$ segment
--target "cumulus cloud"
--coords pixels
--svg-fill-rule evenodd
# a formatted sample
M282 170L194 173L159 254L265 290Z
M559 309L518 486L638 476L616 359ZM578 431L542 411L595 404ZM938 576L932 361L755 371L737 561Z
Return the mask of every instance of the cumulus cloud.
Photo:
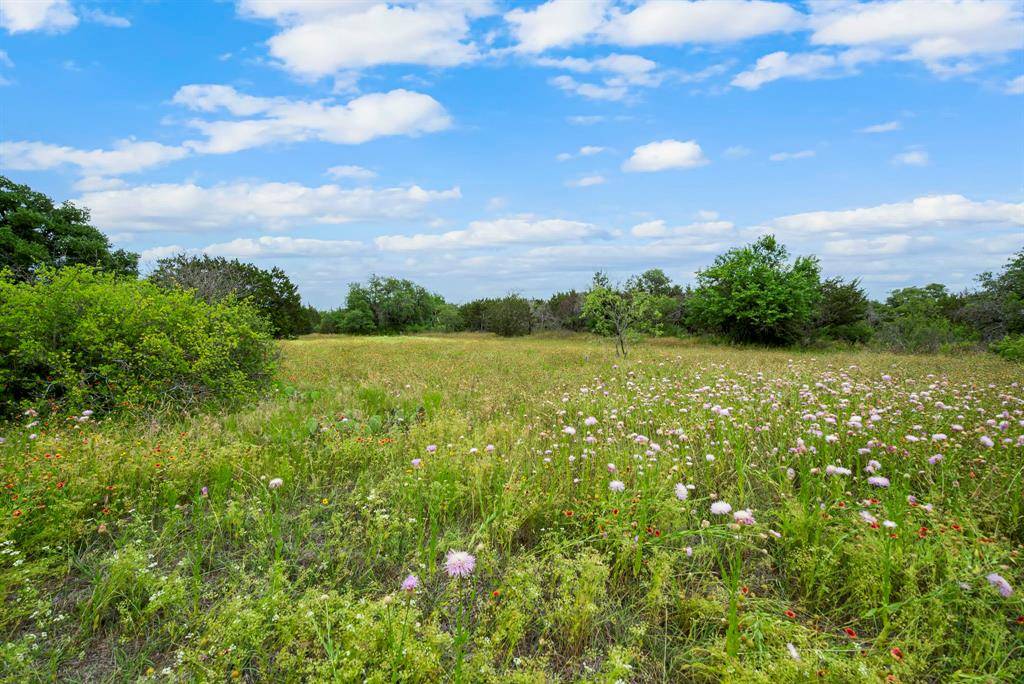
M940 76L969 71L974 67L968 60L985 55L994 55L1020 49L1024 26L1024 7L1014 2L986 2L979 0L933 0L926 3L915 0L896 0L888 2L856 3L813 3L809 22L812 29L811 42L816 45L881 49L898 59L919 60Z
M862 238L831 240L826 241L823 246L823 252L827 255L858 256L873 256L901 254L907 251L914 241L913 237L903 234L889 235L871 238Z
M50 33L61 33L73 29L79 21L68 0L4 0L0 5L0 25L11 34L38 31Z
M1004 93L1012 95L1020 95L1024 94L1024 75L1021 75L1007 81L1004 87Z
M787 4L757 0L703 0L682 2L675 0L650 0L629 11L615 10L610 20L599 32L605 41L627 46L672 45L735 42L762 35L800 28L803 16Z
M563 75L552 78L549 82L554 86L564 91L576 94L582 97L596 100L619 101L625 99L629 92L628 86L624 84L616 85L603 85L581 82L568 75Z
M0 157L7 168L18 170L46 170L68 165L78 167L83 174L96 176L115 175L137 172L186 157L191 152L183 146L169 146L157 142L126 139L115 142L113 149L98 149L86 150L34 141L9 141L0 143Z
M700 217L709 219L685 225L670 227L665 220L653 220L634 225L629 231L634 237L643 238L692 237L702 237L713 236L720 237L733 231L734 225L731 221L715 220L718 215L714 212L706 212Z
M261 236L257 238L240 238L226 242L211 244L200 251L213 256L221 256L231 258L302 257L327 257L346 256L366 250L365 244L359 241L343 240L329 240L306 238L296 238L285 236Z
M376 237L375 242L378 248L387 251L412 251L424 249L461 249L499 246L521 243L542 243L598 237L604 237L606 233L593 224L577 221L558 219L535 220L527 218L506 218L489 221L472 221L468 228L439 234L387 235Z
M581 83L572 77L564 75L551 80L552 84L562 89L595 99L621 100L635 87L655 87L661 84L666 75L657 71L657 63L641 56L625 54L612 54L601 58L588 59L576 57L553 58L541 57L536 58L532 61L539 66L563 69L573 72L586 74L601 73L605 74L600 85L589 83Z
M552 48L565 47L581 42L604 23L609 4L603 1L551 0L531 10L514 9L503 16L509 25L513 36L517 40L516 49L521 52L536 53Z
M397 219L418 216L430 203L461 198L458 187L445 190L426 190L418 186L382 188L346 188L336 185L309 187L296 183L255 183L235 182L206 187L190 183L145 185L84 193L75 203L91 208L93 223L105 230L191 232L201 232L254 226L278 230L309 224L332 225L361 220Z
M245 17L272 20L282 29L267 42L270 55L286 70L303 77L318 78L346 71L390 64L411 64L438 67L448 67L471 62L480 56L477 45L469 39L471 20L491 11L486 3L421 3L410 6L363 2L269 2L265 0L241 0L238 4L238 12Z
M785 51L777 51L759 58L752 68L736 75L731 81L731 85L748 90L757 90L764 84L785 78L795 78L807 80L834 77L854 73L860 64L881 59L881 53L871 49L851 49L837 55L818 53L789 53Z
M1009 203L994 201L974 201L958 194L924 196L905 202L883 204L871 207L834 211L815 211L784 216L774 220L771 225L782 232L811 233L841 232L854 229L869 230L901 230L973 224L999 224L1024 227L1024 203Z
M556 156L556 161L566 161L578 156L579 157L593 156L601 153L607 150L604 146L586 145L579 148L577 152L573 153L565 152L561 153Z
M189 85L181 87L172 100L195 111L208 112L223 110L237 117L260 117L235 120L191 120L190 125L204 134L207 140L187 143L196 151L212 154L230 153L274 143L317 140L339 144L360 144L379 137L402 135L411 136L443 130L451 126L451 118L441 104L428 95L402 89L364 95L343 104L333 104L323 101L306 101L258 97L243 94L226 85Z
M698 143L694 140L682 141L669 139L650 143L636 147L632 155L622 166L623 170L629 172L650 172L684 168L693 168L705 165L709 163Z

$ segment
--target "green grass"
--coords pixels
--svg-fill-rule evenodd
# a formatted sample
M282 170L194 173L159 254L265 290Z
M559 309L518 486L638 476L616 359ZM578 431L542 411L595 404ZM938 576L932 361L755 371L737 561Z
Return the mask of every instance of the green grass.
M172 420L114 419L75 421L69 415L29 427L31 416L1 429L0 478L6 497L0 516L0 678L4 681L220 681L801 682L931 681L1004 682L1024 680L1024 572L1020 555L1024 532L1024 375L1019 367L986 355L914 357L877 354L740 350L661 341L636 346L627 361L614 357L610 343L586 337L507 340L465 335L391 338L309 338L287 342L273 395L245 411ZM467 579L449 579L443 564L450 549L474 554L476 569ZM752 513L751 526L709 512L717 499ZM871 487L864 469L874 459L890 486ZM985 578L995 571L1015 590L1005 598ZM410 572L421 580L412 594L399 589ZM677 483L694 485L684 502L674 494ZM826 475L828 465L850 468L852 475Z

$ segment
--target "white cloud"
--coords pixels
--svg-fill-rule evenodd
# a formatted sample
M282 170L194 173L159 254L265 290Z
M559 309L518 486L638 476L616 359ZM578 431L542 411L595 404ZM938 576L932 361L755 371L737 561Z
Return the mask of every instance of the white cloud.
M798 159L811 158L816 156L816 152L813 150L799 150L801 151L789 152L781 152L772 154L769 156L769 160L774 161L784 161Z
M161 259L168 258L180 254L192 251L180 245L168 245L164 246L159 246L142 250L140 256L140 260L143 264L155 262Z
M473 61L480 56L476 45L468 40L471 20L491 10L485 3L423 3L407 6L362 2L271 2L256 0L241 0L238 11L244 16L274 20L283 30L268 40L269 53L288 71L304 77L318 78L344 71L389 64L412 64L439 67L449 67Z
M823 252L828 255L855 256L876 256L901 254L907 251L914 239L910 235L900 234L895 234L871 238L862 238L831 240L825 242L823 246Z
M511 31L517 42L516 50L523 52L537 53L551 48L566 47L582 41L604 23L608 2L584 0L551 0L531 10L515 9L505 14L504 18L511 26Z
M206 187L193 184L155 184L84 193L76 202L91 209L93 222L104 230L198 232L253 226L277 230L308 224L332 225L362 220L409 218L417 215L432 202L461 198L459 187L434 192L417 186L382 188L346 188L336 185L309 187L296 183L255 183L235 182Z
M973 201L960 194L923 196L909 201L848 210L807 212L780 217L772 221L772 226L782 231L791 231L801 233L824 233L860 229L874 230L883 229L912 229L963 224L993 224L1024 225L1024 203L1013 204L994 201Z
M686 225L670 227L665 220L653 220L638 224L632 227L630 231L634 237L643 238L691 237L722 236L733 231L735 225L729 221L713 220L717 218L716 212L699 212L707 219Z
M811 79L819 77L836 66L836 59L831 55L811 53L790 54L784 51L778 51L759 58L752 69L738 74L732 79L731 84L748 90L756 90L766 83L783 78L792 77Z
M211 244L200 251L213 256L221 256L231 258L299 257L329 257L348 256L365 250L365 244L359 241L298 238L283 236L261 236L257 238L240 238L222 243Z
M653 45L671 45L734 42L761 35L799 28L803 22L803 16L786 4L756 0L703 0L694 2L673 0L649 0L630 12L615 11L614 16L600 31L603 39L617 44L630 46Z
M606 236L605 233L592 224L583 222L559 219L534 220L526 218L507 218L490 221L472 221L467 229L438 234L390 235L379 236L374 240L377 247L386 251L414 251L424 249L460 249L499 246L521 243L535 243L556 242Z
M363 180L371 179L376 177L377 173L369 169L355 165L340 165L328 168L327 173L333 177L338 178L347 178Z
M622 166L623 170L629 172L650 172L681 168L693 168L705 165L709 163L698 143L694 140L682 141L669 139L650 143L636 147L632 155Z
M73 183L73 189L80 192L88 192L102 190L108 190L123 187L127 184L122 179L97 176L86 176Z
M118 28L127 28L131 26L131 22L126 18L108 13L96 8L91 9L86 9L82 10L82 17L88 21L109 27Z
M603 184L607 181L602 175L590 175L565 182L567 187L581 188Z
M206 135L206 140L187 143L196 151L213 154L229 153L278 142L317 140L339 144L360 144L379 137L399 135L414 136L423 133L441 131L451 126L451 118L441 104L428 95L400 89L357 97L340 106L323 101L307 101L254 97L239 93L229 86L215 85L190 85L182 88L175 94L173 101L197 111L211 112L223 109L236 116L264 115L259 118L211 121L193 120L189 124Z
M1024 75L1021 75L1007 81L1004 88L1004 93L1012 95L1020 95L1024 94Z
M549 82L553 85L564 91L573 93L589 99L615 101L623 100L630 92L625 85L603 86L589 83L582 83L567 75L553 77Z
M895 0L888 2L857 3L849 2L818 2L811 5L812 43L819 45L878 48L890 51L896 59L919 60L941 76L973 70L973 63L952 61L1019 50L1024 29L1024 8L1018 2L986 2L979 0Z
M78 24L78 20L68 0L3 0L0 4L0 25L11 34L35 31L41 31L49 33L60 33L70 30Z
M891 162L896 165L911 166L927 166L930 160L927 151L916 149L911 149L897 154L892 157Z
M10 141L0 143L0 157L5 167L18 170L47 170L66 165L77 166L83 174L101 176L136 172L189 156L189 150L184 147L163 145L157 142L126 139L115 142L113 150L96 149L85 150L33 141Z
M859 129L859 132L864 133L873 134L889 132L900 130L902 127L901 121L896 120L886 122L869 126Z
M606 117L599 115L576 115L567 117L567 122L574 125L591 125L600 123L606 120Z

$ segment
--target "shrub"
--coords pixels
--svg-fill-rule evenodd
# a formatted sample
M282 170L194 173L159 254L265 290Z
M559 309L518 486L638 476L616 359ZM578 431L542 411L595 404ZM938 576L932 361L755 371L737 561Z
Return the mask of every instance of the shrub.
M1009 335L1000 340L992 345L992 350L997 354L1008 360L1020 362L1024 362L1024 334Z
M138 408L164 406L187 408L210 402L231 402L253 394L270 378L275 352L266 322L248 305L229 298L211 305L184 291L165 291L154 284L78 266L61 269L42 269L33 283L17 283L9 273L0 277L0 356L6 360L0 370L0 415L31 405L41 408L65 404L72 410L104 410L127 404Z
M532 328L532 309L530 304L527 300L516 294L511 294L503 298L494 300L485 308L483 316L484 330L506 337L519 336L529 334Z

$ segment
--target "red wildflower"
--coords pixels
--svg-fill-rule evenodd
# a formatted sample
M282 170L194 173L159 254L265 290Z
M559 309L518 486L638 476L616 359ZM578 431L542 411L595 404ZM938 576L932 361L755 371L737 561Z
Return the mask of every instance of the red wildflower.
M848 637L852 639L853 639L857 638L857 634L852 628L848 627L844 627L843 630Z
M794 619L796 618L796 614L794 611L787 609L784 613L784 614L787 618Z
M903 653L899 647L893 647L890 651L891 655L898 661L902 661L904 657Z

